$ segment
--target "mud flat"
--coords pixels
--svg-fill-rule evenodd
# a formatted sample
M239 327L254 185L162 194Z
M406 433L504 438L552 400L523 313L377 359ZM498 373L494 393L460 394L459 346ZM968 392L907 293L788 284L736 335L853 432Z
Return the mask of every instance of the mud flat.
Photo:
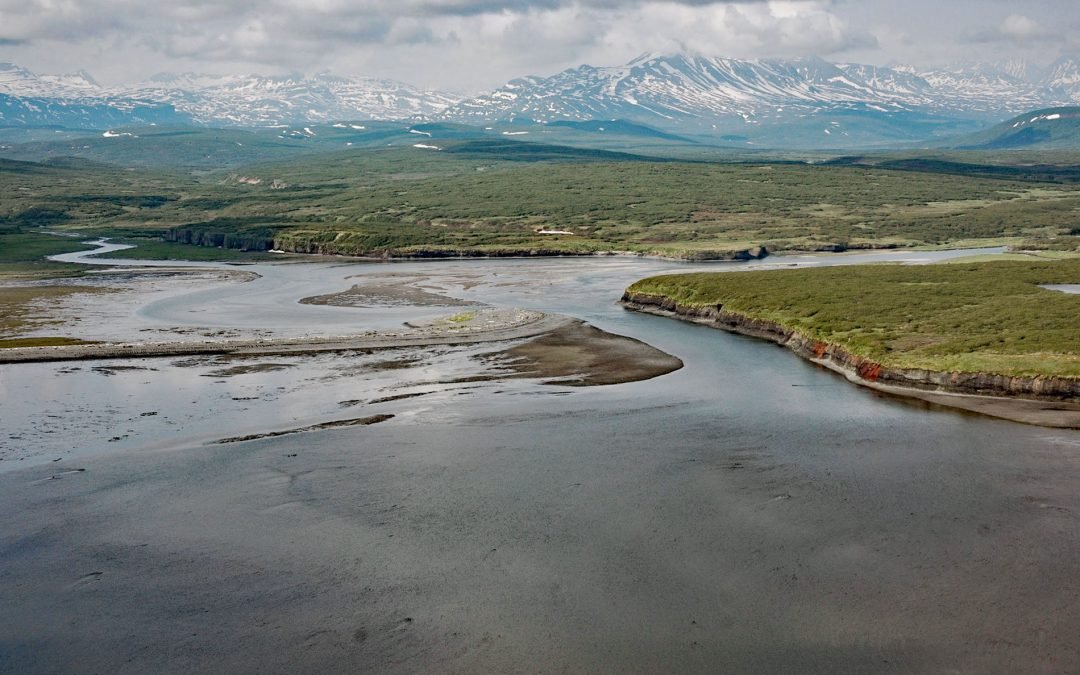
M361 307L385 305L394 306L429 306L474 307L479 304L427 291L409 284L405 281L357 284L348 290L304 298L298 301L302 304L348 307Z
M521 377L555 378L547 383L572 386L583 386L613 384L649 379L675 371L683 367L681 360L638 340L608 333L582 322L573 322L528 342L492 355L494 361L517 373Z
M317 353L321 352L464 344L519 339L542 335L573 323L573 319L559 315L527 310L484 309L412 326L402 331L373 331L357 335L334 336L311 338L247 339L126 343L111 343L15 348L0 350L0 363L38 362L122 358L144 358L209 354L254 355Z
M224 444L269 438L273 438L302 432L322 430L356 426L367 426L380 423L393 418L393 414L382 414L345 420L339 420L285 430L225 438L215 441L216 444Z
M626 292L620 301L627 309L694 322L748 336L772 341L817 364L839 373L852 382L889 395L920 400L932 404L1023 423L1054 428L1080 429L1080 379L1064 377L1023 377L978 373L953 373L888 367L858 356L839 346L816 341L773 322L710 306L683 306L664 296Z

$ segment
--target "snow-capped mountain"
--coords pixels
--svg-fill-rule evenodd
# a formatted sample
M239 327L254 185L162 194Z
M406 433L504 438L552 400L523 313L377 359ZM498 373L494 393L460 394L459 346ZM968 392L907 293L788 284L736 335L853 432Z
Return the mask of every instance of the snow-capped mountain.
M668 122L703 121L732 116L748 118L767 112L783 112L783 106L818 107L824 105L876 103L891 105L894 101L838 67L817 58L753 61L680 55L662 56L645 55L623 66L601 68L585 65L545 78L530 77L517 79L490 93L454 105L442 115L449 120L481 122L524 116L538 121L624 118L648 121L658 125Z
M14 64L0 63L0 93L30 98L77 98L81 96L100 94L101 88L88 73L82 71L69 75L50 75L38 76L29 71Z
M1069 94L1074 102L1080 103L1080 60L1068 57L1059 60L1051 66L1044 80L1046 86L1064 91Z
M440 112L461 98L450 94L421 90L399 82L367 78L351 79L322 74L309 78L297 75L277 77L204 75L188 73L178 75L164 74L134 85L109 88L100 86L85 72L62 76L40 76L12 64L0 64L0 124L58 124L73 126L95 125L100 117L109 117L108 126L151 121L133 114L126 122L123 113L148 106L176 111L176 122L192 122L210 125L259 125L351 119L423 119ZM70 120L63 120L63 111L76 104L81 112ZM94 110L100 114L88 115L86 110Z
M1080 103L1080 61L1065 57L1045 69L1019 61L924 70L908 66L881 67L849 63L833 64L815 57L784 60L743 60L681 54L645 55L621 66L603 67L584 65L546 77L529 76L513 80L491 92L468 99L387 80L346 78L326 74L274 76L159 75L147 82L121 87L101 87L85 72L61 76L39 76L17 66L0 64L0 125L47 124L94 128L153 122L191 122L215 126L294 124L366 119L484 123L525 119L541 122L625 119L680 133L788 142L797 136L847 142L919 140L962 131L972 131L1023 111Z
M585 65L546 78L530 77L513 80L492 92L451 106L442 116L447 119L478 122L521 117L538 120L627 118L664 126L710 126L720 119L740 117L750 123L844 108L874 110L884 113L920 111L933 114L974 118L998 118L1025 110L1080 101L1080 68L1070 59L1059 61L1046 77L1033 82L1019 77L1028 67L1017 63L1000 66L972 66L925 71L907 67L886 68L856 64L831 64L816 58L785 60L743 60L681 55L645 55L623 66L599 68Z
M352 79L323 74L308 78L297 75L280 77L246 76L210 76L187 73L180 75L159 75L149 82L131 87L129 93L146 98L170 102L178 109L207 124L258 125L297 122L319 122L344 119L422 119L440 112L461 98L449 94L422 90L394 81L368 78Z
M912 101L921 101L929 103L933 100L932 85L912 69L888 68L857 64L836 64L837 68L844 72L852 80L863 83L868 89L879 95L889 96Z
M192 121L189 116L178 112L167 102L122 93L114 94L102 88L84 70L72 75L38 76L27 70L11 64L0 63L0 126L59 126L94 129L137 124L167 124L188 123Z
M1038 107L1065 102L1060 100L1054 100L1051 93L1038 83L1026 81L992 65L981 64L964 66L948 69L938 69L920 72L920 76L931 85L936 106L955 111L972 110L990 113L1011 114Z

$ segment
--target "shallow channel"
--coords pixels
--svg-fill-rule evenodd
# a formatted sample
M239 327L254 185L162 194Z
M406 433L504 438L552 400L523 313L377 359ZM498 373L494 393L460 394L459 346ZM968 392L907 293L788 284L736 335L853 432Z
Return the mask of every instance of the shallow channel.
M152 326L264 330L286 335L398 325L409 316L447 314L443 307L332 307L295 304L302 297L345 290L359 281L394 279L462 300L564 313L655 346L684 360L685 368L652 381L573 389L528 380L460 382L477 369L479 347L386 355L307 357L223 377L227 364L145 360L146 370L99 371L122 363L0 365L6 452L32 445L46 450L0 463L0 488L10 515L0 526L2 669L47 670L78 662L85 669L364 669L390 672L551 670L804 672L1072 670L1080 664L1080 432L1046 430L880 397L767 343L621 309L616 302L626 284L655 273L890 260L921 263L967 251L792 257L747 264L693 265L630 258L250 265L258 279L174 292L90 324L104 335ZM375 412L395 415L381 424L221 445L203 442L252 431ZM372 403L397 393L424 395ZM370 360L409 362L372 368Z

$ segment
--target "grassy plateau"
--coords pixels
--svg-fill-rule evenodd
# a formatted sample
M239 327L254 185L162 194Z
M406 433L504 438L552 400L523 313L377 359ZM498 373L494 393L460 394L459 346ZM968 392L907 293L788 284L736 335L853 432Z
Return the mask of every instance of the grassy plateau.
M884 157L810 164L804 161L694 161L517 141L435 139L440 150L410 147L370 147L296 155L275 162L217 169L103 164L85 159L57 157L32 162L0 159L0 228L22 233L44 226L100 235L224 249L360 255L441 255L584 254L613 251L691 259L726 258L742 251L778 251L995 244L1068 251L1080 250L1080 186L1072 155L1044 156L1037 172L959 154L922 161ZM136 256L185 257L177 247L146 247Z
M851 352L890 367L1024 376L1047 375L1080 377L1080 297L1040 287L1044 284L1080 284L1080 258L1062 260L979 262L922 266L870 265L806 269L672 275L649 278L631 285L629 292L666 296L686 306L722 305L724 310L777 323L815 340L844 347Z

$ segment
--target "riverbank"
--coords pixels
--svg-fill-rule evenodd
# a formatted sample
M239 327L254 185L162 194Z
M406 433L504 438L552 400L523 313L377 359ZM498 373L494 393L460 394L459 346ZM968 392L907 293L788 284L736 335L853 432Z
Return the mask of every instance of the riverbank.
M1080 429L1080 378L1008 376L980 373L947 372L889 367L855 354L841 346L818 341L775 322L723 309L721 305L703 306L681 304L663 295L641 293L628 290L620 301L626 309L685 320L756 338L768 340L789 349L801 357L841 374L850 381L886 394L925 401L929 403L1023 423L1056 428Z
M285 254L342 257L394 261L456 259L541 258L576 257L603 257L618 256L692 262L723 262L761 260L769 256L771 252L764 246L754 246L743 248L664 251L655 249L626 250L592 247L533 245L505 247L485 247L437 248L418 246L397 248L362 250L344 250L329 244L309 245L298 245L275 240L273 245L277 251ZM842 249L822 247L821 251L834 252ZM893 249L897 246L883 246L882 249Z

